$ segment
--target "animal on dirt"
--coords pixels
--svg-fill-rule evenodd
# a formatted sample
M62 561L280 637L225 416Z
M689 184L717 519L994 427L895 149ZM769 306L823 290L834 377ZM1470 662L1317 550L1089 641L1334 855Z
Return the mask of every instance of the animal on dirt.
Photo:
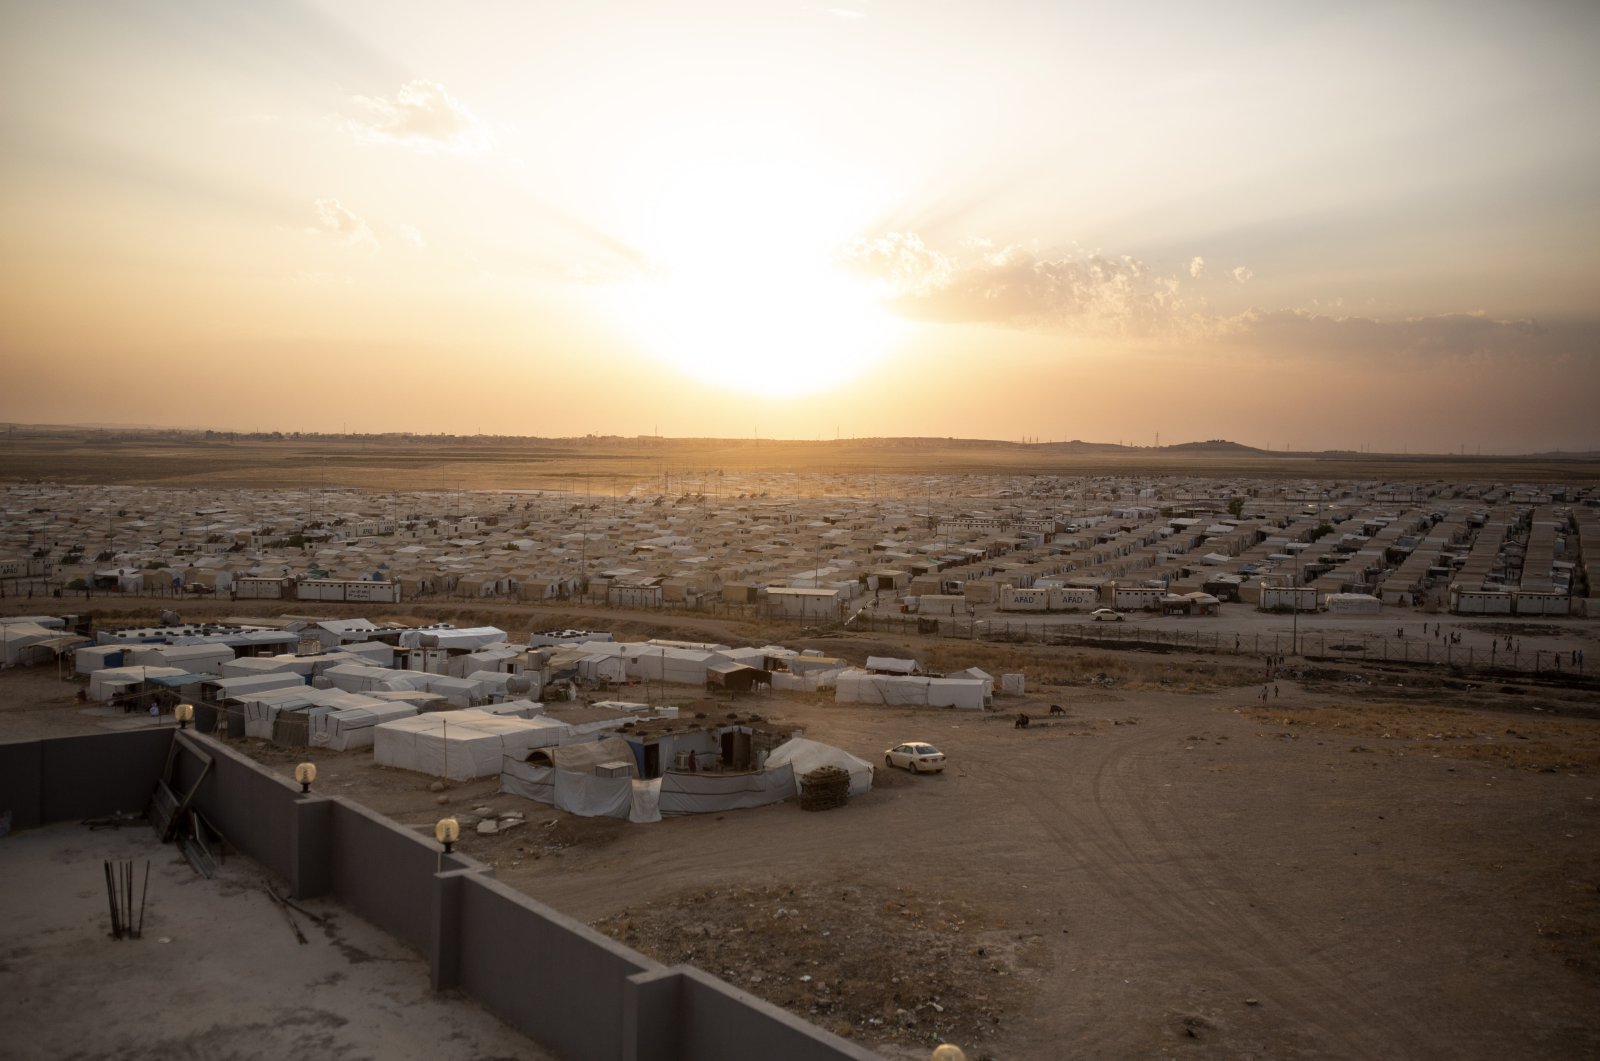
M1064 708L1058 704L1052 704L1049 708L1049 714L1053 716L1066 714Z
M1014 723L1014 728L1028 728L1030 724L1031 720L1029 715L1025 713L1019 713Z

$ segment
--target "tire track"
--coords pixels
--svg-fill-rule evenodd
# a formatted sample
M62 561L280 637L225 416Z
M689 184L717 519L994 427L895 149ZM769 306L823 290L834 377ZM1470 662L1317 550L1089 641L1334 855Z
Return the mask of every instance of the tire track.
M1221 855L1206 855L1203 839L1180 812L1153 802L1166 778L1153 776L1151 766L1182 736L1174 726L1167 725L1083 746L1102 753L1096 761L1084 763L1071 783L1058 789L1039 788L1026 763L1001 765L995 772L1014 791L1029 785L1040 797L1022 806L1119 916L1142 921L1216 970L1236 977L1241 993L1270 999L1284 1026L1320 1045L1322 1054L1348 1057L1416 1056L1419 1043L1413 1029L1391 1018L1350 975L1315 955L1311 946L1296 946L1302 935L1292 920L1247 905L1256 895L1248 882Z

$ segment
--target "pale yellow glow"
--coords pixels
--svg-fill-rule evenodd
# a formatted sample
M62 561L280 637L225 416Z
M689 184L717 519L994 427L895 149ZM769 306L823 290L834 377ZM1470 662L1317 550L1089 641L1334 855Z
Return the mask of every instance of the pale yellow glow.
M814 174L777 162L740 162L689 168L663 186L638 240L654 264L650 274L617 290L615 307L642 350L689 376L724 387L775 397L815 394L838 386L873 368L888 354L907 326L882 306L877 286L837 264L842 219L849 219L855 189L823 182Z

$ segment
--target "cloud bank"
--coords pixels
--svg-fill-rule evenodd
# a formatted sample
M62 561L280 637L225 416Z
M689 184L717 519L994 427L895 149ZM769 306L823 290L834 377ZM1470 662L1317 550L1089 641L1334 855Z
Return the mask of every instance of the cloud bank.
M367 113L366 119L353 122L352 128L362 139L397 144L428 153L441 152L468 154L485 150L489 145L489 131L472 112L437 83L424 80L414 80L402 86L394 99L359 96L353 98Z
M857 241L844 254L845 263L883 284L893 305L905 315L931 321L992 323L1028 327L1067 327L1084 331L1136 335L1161 335L1188 330L1190 314L1198 308L1180 297L1177 279L1154 275L1143 263L1131 257L1094 254L1049 258L1023 246L970 242L949 253L929 247L914 233L891 233L881 237Z
M1099 254L1044 256L1025 246L967 242L947 251L929 246L915 233L891 233L853 243L842 256L847 264L881 284L891 306L906 317L933 322L978 323L1095 336L1144 340L1163 345L1188 344L1198 349L1238 351L1280 357L1307 356L1366 362L1493 359L1531 355L1547 359L1579 355L1589 342L1600 350L1600 327L1587 325L1553 331L1529 319L1501 320L1476 311L1388 320L1291 308L1253 308L1231 315L1216 312L1195 290L1210 281L1213 272L1200 255L1165 276L1133 257ZM1250 284L1255 272L1242 264L1217 275L1229 286Z

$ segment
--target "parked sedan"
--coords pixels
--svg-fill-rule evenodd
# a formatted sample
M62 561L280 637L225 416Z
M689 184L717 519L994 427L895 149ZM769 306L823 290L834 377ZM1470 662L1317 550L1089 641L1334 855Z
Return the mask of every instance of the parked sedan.
M918 742L908 742L886 750L884 760L886 766L904 768L913 773L926 772L941 772L945 764L945 755L930 744Z
M1097 621L1114 621L1119 622L1124 621L1124 617L1121 613L1109 608L1101 608L1093 610L1090 614L1091 618Z

